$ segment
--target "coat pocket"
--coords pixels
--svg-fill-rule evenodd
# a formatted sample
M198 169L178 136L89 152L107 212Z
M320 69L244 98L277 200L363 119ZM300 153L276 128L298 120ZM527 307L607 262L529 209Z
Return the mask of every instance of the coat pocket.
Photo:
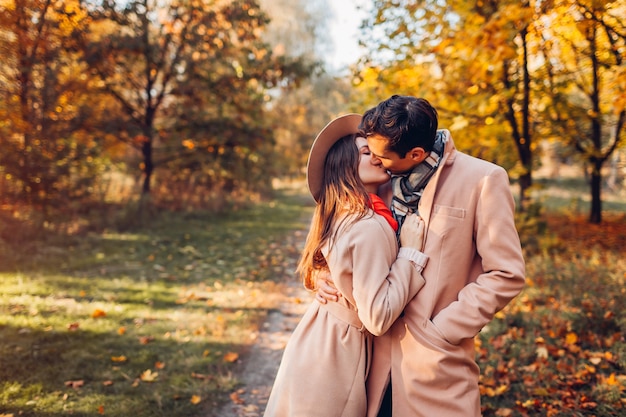
M423 328L423 336L432 344L441 349L445 351L449 351L454 350L459 348L459 346L452 344L446 340L441 331L437 327L430 319L426 319Z
M435 205L433 210L435 215L443 215L462 219L466 217L466 210L463 208L439 205Z
M456 232L458 235L458 229L466 220L467 210L463 208L453 207L449 206L435 205L428 226L428 240L433 235L439 236L442 240L447 235Z

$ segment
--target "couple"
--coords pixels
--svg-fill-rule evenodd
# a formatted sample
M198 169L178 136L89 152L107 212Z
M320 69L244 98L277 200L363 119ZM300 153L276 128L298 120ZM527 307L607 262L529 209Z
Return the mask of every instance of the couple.
M299 268L307 288L317 290L317 296L293 333L285 350L264 417L397 416L480 417L479 368L475 361L474 336L524 287L525 269L519 238L514 223L514 205L505 169L457 151L447 130L438 130L437 112L425 99L394 95L363 114L337 117L320 132L311 149L307 171L308 185L317 205ZM399 227L400 251L393 227ZM334 302L334 289L323 280L330 280L338 292ZM388 187L388 170L393 177Z

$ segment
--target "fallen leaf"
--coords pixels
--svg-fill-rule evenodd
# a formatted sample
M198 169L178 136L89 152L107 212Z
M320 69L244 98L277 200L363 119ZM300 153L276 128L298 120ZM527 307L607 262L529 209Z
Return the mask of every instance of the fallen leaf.
M98 413L102 415L104 414L104 406L102 405L101 404L98 408Z
M200 403L201 401L201 397L197 395L192 395L192 396L190 400L191 404L196 405Z
M118 327L117 333L120 335L124 335L126 332L126 328L124 327L120 327L119 329Z
M145 371L140 375L140 377L141 381L148 382L154 382L157 380L158 376L158 372L153 372L149 369Z
M83 386L84 384L84 380L74 380L70 381L67 381L65 382L65 386L70 387L74 389L77 389Z
M125 362L127 361L127 357L123 355L119 356L112 356L111 359L114 362Z
M155 363L155 368L158 369L163 369L165 367L165 363L163 362L158 361L156 362Z
M537 357L541 359L547 359L549 355L548 352L547 348L544 346L539 346L536 350Z
M607 379L606 377L605 383L608 385L619 385L619 382L616 377L615 373L611 373L611 374Z
M234 352L229 352L225 354L223 358L224 361L230 363L235 362L238 358L239 357L238 353Z
M203 374L192 372L191 377L197 379L208 380L213 378L212 375L204 374Z
M96 309L92 312L91 317L94 318L99 318L104 317L106 316L106 312L100 309Z
M243 404L245 401L240 397L238 392L234 392L230 394L230 398L233 403L238 404Z
M72 323L68 324L67 328L71 331L75 331L78 330L80 324L77 322Z
M566 337L565 342L567 345L573 345L577 343L578 341L578 336L576 333L570 332L571 333L567 333Z
M144 345L145 345L153 341L154 339L154 337L152 336L142 336L140 337L139 338L139 342Z
M105 380L107 381L103 381L103 386L111 386L115 383L114 382L110 380Z
M601 357L593 357L588 360L594 365L597 365L601 363L602 359Z

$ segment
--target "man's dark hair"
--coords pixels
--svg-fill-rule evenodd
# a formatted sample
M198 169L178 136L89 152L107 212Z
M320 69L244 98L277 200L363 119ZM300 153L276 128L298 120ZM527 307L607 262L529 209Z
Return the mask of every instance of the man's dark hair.
M438 126L438 119L437 112L426 99L409 96L394 95L380 103L375 107L368 110L364 113L360 126L360 133L364 138L376 134L389 140L388 150L395 152L402 158L414 147L421 147L427 152L432 151Z

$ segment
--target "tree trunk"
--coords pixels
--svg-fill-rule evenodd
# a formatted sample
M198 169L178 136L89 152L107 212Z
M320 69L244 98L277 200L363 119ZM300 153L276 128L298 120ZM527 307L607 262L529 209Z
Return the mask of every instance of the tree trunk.
M142 189L142 195L146 195L150 194L151 190L151 178L153 173L154 167L152 151L152 137L146 137L144 142L142 145L142 151L144 166L144 179Z
M601 189L601 185L602 177L601 172L602 162L595 162L592 169L591 176L591 206L590 213L589 222L593 224L600 224L602 221L602 210Z
M520 189L519 191L520 211L525 211L528 199L529 201L528 191L532 185L532 174L529 170L527 172L519 176L519 183Z

